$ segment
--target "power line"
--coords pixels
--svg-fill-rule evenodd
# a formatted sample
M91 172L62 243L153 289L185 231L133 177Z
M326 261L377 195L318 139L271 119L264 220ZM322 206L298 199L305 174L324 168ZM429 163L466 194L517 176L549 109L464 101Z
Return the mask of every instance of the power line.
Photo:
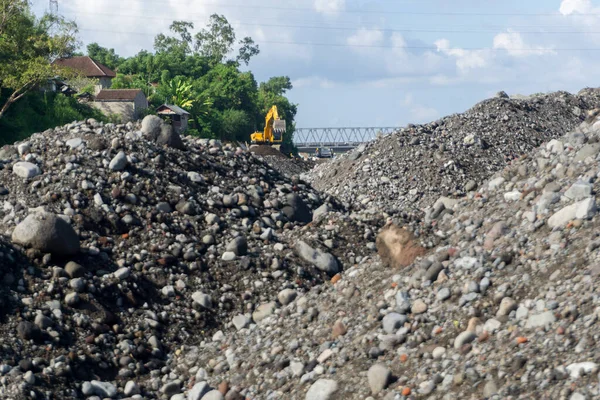
M432 29L410 28L366 28L346 27L328 26L277 24L272 24L240 22L233 22L234 25L268 27L307 29L336 30L345 31L355 31L359 30L368 31L393 32L420 33L498 33L498 29ZM68 14L83 15L94 15L117 16L127 18L138 18L167 21L172 21L172 19L160 17L139 15L128 15L97 12L98 13L76 12L67 12ZM510 32L526 34L600 34L600 31L550 31L546 30L542 31L528 30L529 31L511 30ZM187 21L198 22L190 19Z
M407 49L412 50L416 49L423 50L446 50L433 46L412 46L414 45L404 46L376 45L366 45L339 43L302 42L286 41L256 40L257 44L270 44L293 45L328 47L340 47L363 48L399 49ZM600 48L518 48L500 48L478 47L461 47L460 50L477 51L519 51L544 52L567 51L600 51ZM82 31L86 31L110 33L132 35L155 36L155 34L146 32L116 31L109 30L91 29L83 28ZM447 50L452 50L452 47Z
M434 16L525 16L529 17L542 16L584 17L591 16L600 16L600 13L574 14L563 15L558 12L546 13L532 13L510 12L499 13L487 12L458 12L450 11L446 12L442 11L409 11L405 10L401 11L389 10L384 11L370 10L362 10L350 9L348 10L335 10L335 13L354 14L394 14L411 15ZM316 12L315 8L284 7L280 6L266 6L242 4L225 4L214 2L209 2L203 1L202 5L208 5L220 8L252 9L267 10L295 11L302 12ZM144 0L144 3L165 3L160 0ZM171 0L172 2L189 4L189 1L179 1ZM120 3L123 3L119 0L114 0ZM110 0L102 0L105 2Z

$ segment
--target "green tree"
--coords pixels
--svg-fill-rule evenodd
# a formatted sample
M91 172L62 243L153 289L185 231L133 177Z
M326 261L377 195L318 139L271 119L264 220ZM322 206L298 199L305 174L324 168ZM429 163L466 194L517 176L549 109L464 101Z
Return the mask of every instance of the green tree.
M114 49L108 49L99 45L98 43L90 43L87 47L87 55L97 61L105 65L111 69L115 69L123 62L123 58L122 58L116 54Z
M5 115L10 106L22 98L31 90L51 77L65 72L50 63L60 57L68 56L74 52L78 44L76 36L77 32L77 25L58 16L46 15L38 19L33 16L26 1L18 0L0 0L0 9L3 13L0 19L0 59L2 63L0 70L0 89L9 94L1 99L3 103L0 109L0 119Z

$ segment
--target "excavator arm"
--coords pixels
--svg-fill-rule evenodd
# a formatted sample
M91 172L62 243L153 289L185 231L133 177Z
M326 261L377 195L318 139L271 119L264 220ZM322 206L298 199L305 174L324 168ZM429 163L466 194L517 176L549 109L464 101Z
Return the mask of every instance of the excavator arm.
M251 135L251 141L254 143L281 143L283 140L283 134L286 130L286 125L285 120L281 119L278 113L277 107L274 104L268 112L265 118L265 125L263 133L257 132Z

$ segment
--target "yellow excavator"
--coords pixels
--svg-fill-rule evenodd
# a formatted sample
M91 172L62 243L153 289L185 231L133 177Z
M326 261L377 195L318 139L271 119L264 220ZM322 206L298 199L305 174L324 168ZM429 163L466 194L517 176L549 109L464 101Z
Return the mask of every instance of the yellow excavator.
M265 119L265 123L264 132L256 132L251 135L251 144L267 145L280 144L283 142L283 135L286 131L286 124L285 120L281 119L278 113L277 107L274 104L268 112Z

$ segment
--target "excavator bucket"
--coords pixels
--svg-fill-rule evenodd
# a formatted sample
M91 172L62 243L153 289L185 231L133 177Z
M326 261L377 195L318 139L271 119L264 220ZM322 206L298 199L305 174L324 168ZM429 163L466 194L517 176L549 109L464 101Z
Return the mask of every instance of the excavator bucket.
M286 130L286 124L285 120L275 120L273 123L273 140L276 142L282 142L283 138L282 137L284 132L285 134Z
M286 131L286 121L284 120L275 120L273 123L273 128L274 132L281 133L285 133Z

